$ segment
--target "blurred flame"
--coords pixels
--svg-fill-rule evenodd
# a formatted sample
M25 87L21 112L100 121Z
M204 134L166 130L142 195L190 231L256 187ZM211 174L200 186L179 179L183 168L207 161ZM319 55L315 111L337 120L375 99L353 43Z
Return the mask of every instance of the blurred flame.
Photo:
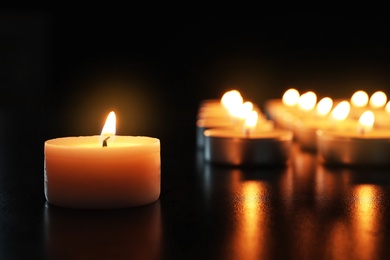
M333 104L333 100L330 98L329 97L325 97L318 102L317 107L317 113L322 116L326 116L330 111L332 108Z
M239 107L238 116L239 118L244 119L250 114L253 109L253 103L248 101L246 102L245 102Z
M381 91L377 91L371 96L370 101L369 100L371 106L374 108L379 108L383 107L386 103L387 101L387 97L385 93Z
M341 120L345 120L349 114L350 110L350 105L348 101L342 101L333 109L331 114L334 119L341 121Z
M116 130L116 116L114 112L112 111L111 111L108 116L107 118L104 126L101 133L101 137L106 136L115 136Z
M313 109L315 106L317 101L317 97L315 93L311 91L310 91L301 95L299 99L298 104L301 109L305 111L309 111Z
M300 93L295 89L293 88L289 88L284 94L282 98L282 100L283 104L289 107L291 107L297 105L300 97Z
M245 120L245 124L246 128L254 128L256 126L258 118L258 115L256 111L251 111L247 116Z
M364 91L361 90L354 93L351 98L351 104L356 107L363 107L367 105L369 99L368 94Z
M235 90L232 90L227 92L222 96L221 101L222 105L227 109L232 116L238 117L240 112L240 109L242 105L243 101L243 99L239 91Z
M374 124L375 118L374 113L371 111L366 111L360 116L359 121L359 125L365 130L371 130Z
M222 96L221 101L222 105L227 108L229 109L229 107L234 106L235 106L238 104L242 105L243 99L239 91L235 90L232 90L227 92Z
M385 109L385 111L388 113L390 113L390 101L386 104Z

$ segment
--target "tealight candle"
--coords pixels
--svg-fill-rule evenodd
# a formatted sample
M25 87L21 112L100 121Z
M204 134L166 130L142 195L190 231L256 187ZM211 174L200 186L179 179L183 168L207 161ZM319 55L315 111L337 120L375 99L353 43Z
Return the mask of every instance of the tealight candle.
M73 208L96 209L122 208L152 203L158 199L160 192L160 140L155 138L138 136L115 136L115 113L111 112L100 136L63 137L49 140L45 142L45 195L48 202L53 205ZM114 124L109 127L110 122Z
M285 164L289 160L292 143L292 139L293 135L291 131L286 130L256 131L256 123L253 122L258 118L252 113L247 117L246 126L243 132L237 131L233 129L209 129L204 132L205 138L204 154L205 160L212 163L239 166L243 166L269 164Z
M376 111L375 116L376 120L375 121L375 127L380 128L386 129L390 129L390 100L386 105L384 110Z
M276 125L281 128L290 129L291 122L294 120L294 115L297 111L297 107L300 97L300 93L295 88L290 88L283 94L282 99L276 99L268 100L265 105L265 111L268 117L275 122Z
M359 119L360 115L367 109L366 107L368 103L369 99L369 97L367 93L365 91L359 90L360 91L356 91L352 96L350 101L351 105L350 117L355 119Z
M299 144L302 149L308 150L315 151L317 147L317 138L316 134L317 130L335 130L342 131L347 130L356 129L357 125L357 121L347 118L349 114L350 110L350 105L348 101L342 101L331 111L330 118L326 117L329 112L330 112L332 101L330 98L324 98L322 103L318 103L317 108L317 114L321 115L301 121L295 125L295 129L294 133Z
M317 133L317 153L320 161L326 164L364 165L382 165L389 164L390 144L390 131L381 129L372 129L374 122L374 114L371 112L364 112L359 120L359 127L355 130L344 131L330 130L323 131L319 130Z
M204 131L208 129L215 128L222 128L226 127L235 128L238 126L240 126L248 114L253 110L259 111L259 108L249 101L243 102L243 99L239 91L235 90L232 90L225 93L222 97L220 101L213 100L203 101L199 109L196 124L196 134L197 148L203 149L204 145Z

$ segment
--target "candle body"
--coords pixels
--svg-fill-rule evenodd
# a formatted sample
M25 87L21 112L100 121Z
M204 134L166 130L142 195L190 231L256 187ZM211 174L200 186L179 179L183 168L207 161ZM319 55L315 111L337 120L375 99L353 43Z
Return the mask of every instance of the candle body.
M205 143L204 154L206 161L219 164L224 164L238 166L254 165L273 164L284 164L289 160L292 143L292 139L293 135L291 131L283 130L264 131L252 133L249 137L241 133L227 129L211 129L205 131Z
M98 209L131 207L150 203L158 199L160 192L160 143L158 139L147 137L116 136L114 142L109 142L108 147L102 147L98 135L89 137L70 137L53 139L45 142L45 195L48 202L55 205L65 207Z
M328 164L361 165L386 165L390 164L389 158L390 150L390 132L385 130L374 130L364 134L360 134L355 131L317 131L317 144L319 161Z

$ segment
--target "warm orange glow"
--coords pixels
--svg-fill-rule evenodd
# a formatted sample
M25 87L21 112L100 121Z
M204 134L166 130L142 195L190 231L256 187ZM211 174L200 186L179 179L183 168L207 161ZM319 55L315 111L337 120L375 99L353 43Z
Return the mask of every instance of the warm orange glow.
M254 128L256 126L258 118L258 115L256 111L251 111L247 116L245 120L245 127L248 128Z
M240 203L239 216L239 223L237 233L234 243L237 253L235 258L244 259L257 259L259 255L267 255L267 247L265 245L267 235L268 213L265 198L267 195L267 187L265 183L254 181L247 181L242 183L242 187L241 196L244 200Z
M354 93L351 98L351 104L355 107L363 107L367 105L369 99L368 94L364 91L361 90Z
M362 259L373 259L376 251L381 242L380 236L372 235L382 231L379 227L382 220L382 213L383 207L380 199L382 195L382 192L379 185L366 184L354 186L353 190L354 204L352 205L351 212L353 216L352 222L354 233L352 234L353 244L355 244L357 248L365 248L359 252L359 257Z
M237 106L242 104L243 100L243 99L239 91L235 90L232 90L227 92L222 96L221 101L222 105L229 110L233 107L236 108Z
M333 104L333 100L331 98L327 97L326 97L322 99L318 102L316 109L317 109L317 113L322 116L326 116L330 111L332 108Z
M108 116L107 118L104 126L101 133L101 137L106 136L115 136L116 130L116 116L114 112L112 111L111 111Z
M371 130L374 124L375 118L374 113L371 111L366 111L360 116L359 121L359 125L363 130L367 131Z
M388 113L390 113L390 101L386 104L385 109L385 111Z
M241 107L243 104L243 99L239 91L235 90L231 90L231 91L226 92L223 96L221 100L222 105L224 106L233 117L240 117Z
M311 91L310 91L301 95L299 99L298 104L301 109L305 111L309 111L313 109L315 106L317 101L317 97L315 93Z
M348 117L350 110L350 103L347 101L342 101L333 109L331 114L333 119L340 121L344 120Z
M385 105L387 101L387 97L385 93L381 91L376 91L371 97L369 103L370 101L370 106L374 108L382 108L380 107L386 106Z
M247 117L251 112L253 109L253 103L248 101L246 102L245 102L239 107L238 112L238 117L242 119L248 118Z
M284 94L282 98L282 100L283 104L289 107L292 107L298 104L299 98L300 98L300 94L296 89L290 88Z

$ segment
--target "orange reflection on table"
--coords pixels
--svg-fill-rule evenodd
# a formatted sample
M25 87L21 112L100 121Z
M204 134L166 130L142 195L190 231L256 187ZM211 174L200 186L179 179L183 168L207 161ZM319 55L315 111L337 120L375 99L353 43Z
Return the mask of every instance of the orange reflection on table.
M382 207L380 199L382 192L380 187L372 184L364 184L353 187L354 202L351 209L353 230L354 230L353 236L354 244L358 246L355 248L359 248L358 253L355 257L361 257L361 259L373 259L380 242L380 237L376 234L381 231L377 229L381 226L382 214L381 215Z
M267 255L267 250L269 249L268 242L266 239L268 230L268 226L267 222L269 221L267 199L268 192L266 183L258 181L250 180L242 183L241 192L241 196L242 200L238 206L237 211L239 221L233 243L235 256L238 259L257 259L261 256L263 257Z

